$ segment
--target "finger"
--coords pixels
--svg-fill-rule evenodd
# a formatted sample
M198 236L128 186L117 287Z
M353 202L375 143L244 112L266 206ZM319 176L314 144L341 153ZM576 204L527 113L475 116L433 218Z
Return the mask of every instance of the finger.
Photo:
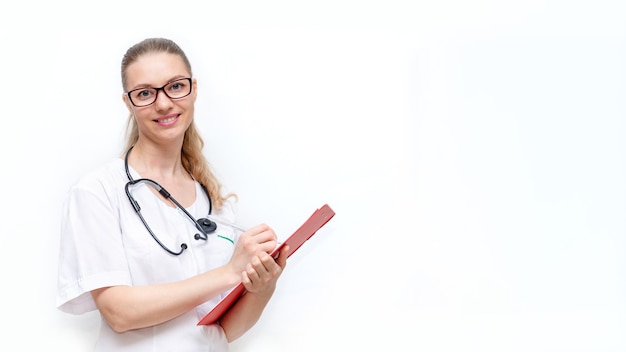
M266 252L273 250L277 245L278 243L277 238L274 232L272 231L268 231L256 235L252 238L254 242L255 242Z
M289 249L290 249L288 245L286 245L282 247L277 258L276 257L276 262L283 270L286 266L286 263L289 251Z
M248 277L252 283L253 284L261 279L260 278L260 274L256 267L258 264L256 265L249 263L246 268L245 272ZM253 258L254 259L257 257Z
M245 248L256 248L253 250L258 251L269 252L275 248L277 244L277 237L274 231L265 224L261 224L254 227L247 231L241 235L240 240Z
M265 242L258 245L259 251L262 253L268 254L272 252L276 247L278 244L278 242L276 241L267 241L269 242ZM259 253L258 253L259 255L261 254Z
M241 273L242 278L242 282L246 289L249 291L252 285L252 282L247 274L246 270Z
M256 269L260 272L265 273L269 273L275 272L278 268L279 270L278 266L272 256L271 256L267 253L262 253L259 257L259 265Z
M266 224L259 224L248 229L244 234L254 237L261 236L259 237L263 238L269 235L270 237L273 233L273 230Z
M265 224L261 224L254 227L254 230L250 232L251 237L253 237L258 243L262 243L272 241L276 241L277 237L273 229Z
M257 271L261 273L261 278L264 282L268 282L275 279L281 275L283 269L276 261L273 257L268 254L264 253L260 258L260 260L263 266L263 269L257 268Z

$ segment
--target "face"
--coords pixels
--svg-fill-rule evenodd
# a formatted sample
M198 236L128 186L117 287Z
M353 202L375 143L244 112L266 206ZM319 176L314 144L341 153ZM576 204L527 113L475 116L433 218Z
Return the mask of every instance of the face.
M192 93L185 97L177 99L170 99L162 89L158 91L156 101L148 106L138 107L132 104L127 94L123 93L123 100L137 123L139 134L139 141L148 140L158 144L177 142L182 143L185 132L192 122L194 114L194 107L197 91L196 79L192 79ZM142 56L136 61L127 67L127 92L139 88L160 88L177 79L190 77L190 74L181 58L177 55L166 53L150 53Z

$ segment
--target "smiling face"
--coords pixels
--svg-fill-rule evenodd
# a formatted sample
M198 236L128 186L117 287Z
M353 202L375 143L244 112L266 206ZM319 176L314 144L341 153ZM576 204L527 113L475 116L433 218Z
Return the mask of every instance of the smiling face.
M191 93L183 98L171 99L162 90L158 90L156 101L149 105L141 107L134 106L125 92L123 96L123 100L136 121L139 134L138 142L149 142L161 145L175 143L182 144L184 133L193 121L195 103L197 91L197 83L193 78ZM160 88L173 81L183 78L189 78L191 75L184 61L179 55L162 52L152 52L142 55L126 68L126 90L130 91L140 88Z

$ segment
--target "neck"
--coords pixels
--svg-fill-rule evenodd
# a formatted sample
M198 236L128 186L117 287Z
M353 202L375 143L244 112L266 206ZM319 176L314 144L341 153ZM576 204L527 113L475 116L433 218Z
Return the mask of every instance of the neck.
M128 164L134 169L143 177L164 180L183 176L190 177L182 165L181 156L182 145L175 147L170 146L166 147L142 143L138 142L129 152L128 159Z

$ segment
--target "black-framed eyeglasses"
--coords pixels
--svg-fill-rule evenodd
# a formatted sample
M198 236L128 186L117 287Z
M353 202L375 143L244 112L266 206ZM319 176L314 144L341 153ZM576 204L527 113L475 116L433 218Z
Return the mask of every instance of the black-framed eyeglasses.
M139 88L126 92L132 104L137 107L142 107L150 105L156 101L159 91L163 91L166 96L171 99L180 99L189 95L192 90L192 78L181 78L170 82L159 88L145 87Z

